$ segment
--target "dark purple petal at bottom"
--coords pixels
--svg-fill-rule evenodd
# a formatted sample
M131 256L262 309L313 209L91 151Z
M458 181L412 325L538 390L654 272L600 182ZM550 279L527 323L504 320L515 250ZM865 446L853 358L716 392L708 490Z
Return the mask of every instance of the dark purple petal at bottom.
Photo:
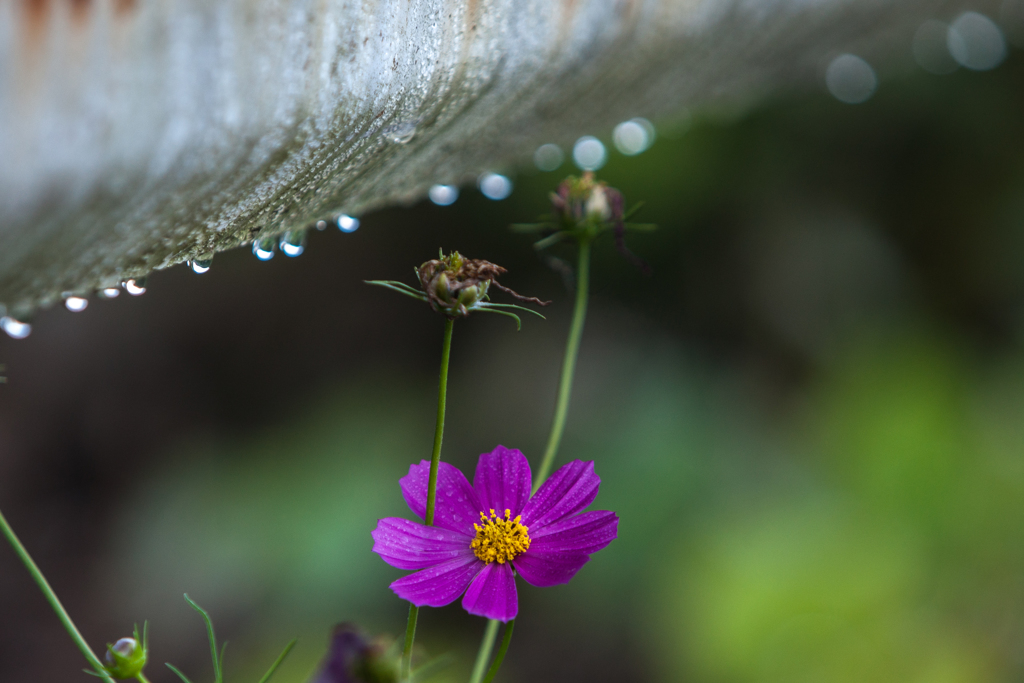
M375 542L373 549L389 564L400 569L413 570L424 569L467 554L471 541L471 536L438 527L429 527L403 518L385 518L380 520L371 535Z
M510 565L495 562L487 565L471 583L462 602L463 608L471 614L507 622L516 617L518 610L518 601L513 572Z
M335 626L328 652L318 673L310 683L358 683L359 679L355 676L353 671L361 660L367 656L371 649L371 645L353 624L346 623Z
M418 606L440 607L451 603L463 593L484 566L483 562L476 558L468 548L466 555L406 576L392 583L390 587L399 597Z
M590 555L604 548L617 537L618 516L612 511L592 511L577 515L547 526L535 534L531 532L531 551L548 552L559 551Z
M526 581L532 585L540 587L545 587L568 583L579 569L590 560L589 555L580 553L571 553L559 551L549 552L535 551L531 545L530 550L516 558L513 562L518 573Z

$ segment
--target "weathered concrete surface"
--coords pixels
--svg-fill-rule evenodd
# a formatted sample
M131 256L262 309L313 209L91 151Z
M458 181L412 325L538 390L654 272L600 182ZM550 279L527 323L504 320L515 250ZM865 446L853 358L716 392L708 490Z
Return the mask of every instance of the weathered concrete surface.
M879 62L909 53L912 32L924 18L949 19L967 7L994 14L998 4L982 0L390 0L16 0L0 3L0 304L17 317L70 291L83 293L264 235L305 226L316 219L417 198L434 182L459 182L481 171L521 164L541 142L569 143L583 132L607 132L613 123L637 115L656 117L728 96L755 96L783 83L818 83L830 56L848 50Z

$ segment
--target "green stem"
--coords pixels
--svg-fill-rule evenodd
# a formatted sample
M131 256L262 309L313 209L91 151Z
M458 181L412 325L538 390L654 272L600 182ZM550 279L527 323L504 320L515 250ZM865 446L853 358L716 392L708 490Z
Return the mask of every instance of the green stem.
M470 683L481 683L485 669L495 642L497 633L497 629L500 622L491 618L488 622L480 647L470 680Z
M483 683L492 683L500 668L511 641L515 620L513 619L506 625L503 636L503 639L498 651Z
M411 672L411 655L414 642L418 618L418 606L410 604L409 614L401 664L401 681L409 681Z
M89 663L101 676L101 678L109 683L113 683L113 679L106 675L104 667L76 627L53 590L4 517L0 512L0 527L17 554L41 590L69 634Z
M554 417L547 446L534 486L532 493L536 493L549 475L564 431L577 357L586 315L589 289L590 238L581 238L579 242L575 307L562 368Z
M454 318L446 318L443 343L438 395L438 404L433 449L430 468L425 522L427 526L432 526L435 512L437 479L442 443L445 417L447 380Z
M441 365L439 376L438 403L433 447L429 475L425 517L425 525L432 526L435 515L437 480L443 438L446 404L447 382L454 318L446 318L443 340ZM406 635L401 664L401 680L408 680L411 672L412 654L418 617L418 607L411 605L407 624Z

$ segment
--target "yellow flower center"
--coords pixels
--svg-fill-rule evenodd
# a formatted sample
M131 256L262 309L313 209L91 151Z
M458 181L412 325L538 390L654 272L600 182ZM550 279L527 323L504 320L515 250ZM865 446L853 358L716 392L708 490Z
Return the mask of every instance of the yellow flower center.
M531 540L528 534L529 529L520 523L521 515L510 520L510 510L506 509L503 517L498 517L492 508L489 517L483 512L480 513L482 524L473 524L477 535L470 545L476 557L488 564L495 562L503 564L513 559L527 550L530 546Z

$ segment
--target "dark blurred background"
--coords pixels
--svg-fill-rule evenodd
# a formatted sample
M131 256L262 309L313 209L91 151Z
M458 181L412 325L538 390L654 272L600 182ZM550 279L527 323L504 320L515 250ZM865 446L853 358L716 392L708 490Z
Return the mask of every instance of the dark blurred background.
M753 109L712 112L658 124L657 142L638 157L611 152L599 175L645 206L637 219L659 224L656 233L629 235L629 246L654 268L645 278L605 241L596 248L591 306L561 459L594 459L603 482L596 507L620 513L620 537L564 587L537 590L520 582L521 614L501 681L871 681L961 683L1024 680L1024 56L1018 51L994 71L933 76L921 71L887 80L869 102L851 107L822 92L783 94ZM567 162L554 172L521 171L510 198L495 203L468 186L453 206L419 205L367 214L357 232L311 231L305 254L259 262L246 248L219 255L204 276L181 266L152 275L145 296L92 301L82 314L58 308L38 314L27 340L0 339L8 383L0 387L0 505L95 648L130 633L133 622L150 621L152 683L176 681L161 663L171 660L196 682L212 679L203 624L180 597L185 591L210 610L227 648L227 681L255 681L290 637L301 641L277 681L304 682L322 655L333 623L355 619L373 634L401 634L407 608L387 587L400 574L369 551L377 517L407 514L396 480L431 450L442 320L420 303L361 283L365 279L405 279L441 247L505 265L507 286L554 301L546 321L527 318L520 333L507 318L479 315L456 324L443 458L471 473L477 455L499 443L522 449L536 466L545 443L572 302L562 280L509 225L547 211L547 193L574 168ZM85 680L79 655L8 546L0 546L0 679L6 683ZM464 680L484 624L455 605L421 615L419 641L430 654L453 652L459 660L437 680Z

